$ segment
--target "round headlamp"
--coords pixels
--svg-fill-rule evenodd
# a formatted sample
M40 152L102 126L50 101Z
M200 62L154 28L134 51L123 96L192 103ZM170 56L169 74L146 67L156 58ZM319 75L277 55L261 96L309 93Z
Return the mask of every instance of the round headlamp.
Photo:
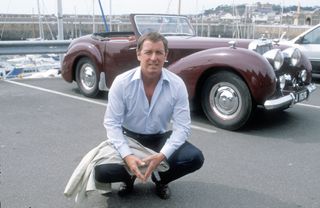
M288 48L283 51L285 57L288 58L289 58L290 62L292 66L297 66L299 63L301 59L301 53L299 49L297 48Z
M275 70L279 70L282 66L284 61L284 58L282 53L280 49L273 49L271 50L270 50L264 53L263 55L269 62L274 68Z

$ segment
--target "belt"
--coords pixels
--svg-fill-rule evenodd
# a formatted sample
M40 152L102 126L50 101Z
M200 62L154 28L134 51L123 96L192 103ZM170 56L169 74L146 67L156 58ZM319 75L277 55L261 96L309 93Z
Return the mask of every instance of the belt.
M153 139L165 139L169 138L172 133L172 131L168 131L164 133L154 134L142 134L131 131L123 127L122 126L123 134L136 140Z

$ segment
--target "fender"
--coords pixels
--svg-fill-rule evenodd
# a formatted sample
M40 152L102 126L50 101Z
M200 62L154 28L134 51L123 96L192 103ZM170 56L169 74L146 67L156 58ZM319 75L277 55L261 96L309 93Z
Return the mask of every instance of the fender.
M66 60L68 60L68 62L64 61L62 67L63 67L62 74L63 77L66 81L71 82L75 80L75 72L78 60L83 57L88 57L93 63L96 66L99 73L97 74L100 74L102 70L103 66L103 56L100 52L99 50L94 44L86 42L78 42L74 44L73 44L69 47L68 51L64 58Z
M226 47L220 47L222 48L217 48L200 51L183 58L169 66L168 69L179 75L185 82L190 84L187 87L189 93L190 99L195 98L197 89L201 89L201 87L204 82L195 83L195 80L204 80L213 73L219 70L227 70L232 71L239 75L246 83L255 101L262 104L266 99L274 94L276 90L276 75L270 63L262 56L253 51L247 49Z

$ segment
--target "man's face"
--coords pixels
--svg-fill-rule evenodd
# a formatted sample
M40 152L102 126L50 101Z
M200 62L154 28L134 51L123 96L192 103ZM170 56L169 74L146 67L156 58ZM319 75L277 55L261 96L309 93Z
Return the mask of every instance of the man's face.
M140 52L137 52L137 57L140 62L141 69L144 74L149 76L162 74L161 73L161 71L165 61L167 57L167 52L166 54L165 49L162 41L154 42L153 42L149 40L145 40L143 44Z

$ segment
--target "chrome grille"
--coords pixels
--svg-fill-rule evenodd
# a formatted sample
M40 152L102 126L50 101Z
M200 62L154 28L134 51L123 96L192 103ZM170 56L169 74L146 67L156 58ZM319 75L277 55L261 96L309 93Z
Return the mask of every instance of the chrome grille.
M258 39L253 41L249 44L248 49L255 51L260 54L262 55L266 52L272 49L273 47L272 42L270 40L264 39Z

